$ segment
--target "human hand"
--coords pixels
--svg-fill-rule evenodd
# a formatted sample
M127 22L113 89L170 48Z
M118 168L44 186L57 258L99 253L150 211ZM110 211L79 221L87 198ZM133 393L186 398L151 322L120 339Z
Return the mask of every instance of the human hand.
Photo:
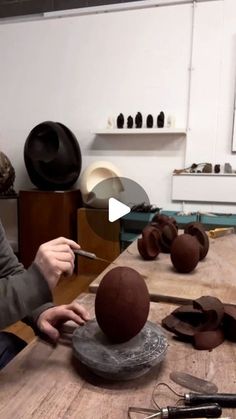
M40 331L48 337L52 342L56 343L60 336L60 328L64 322L70 320L74 321L77 325L84 325L84 323L90 319L89 313L87 311L83 306L75 302L67 305L62 305L50 308L41 313L37 320L37 325Z
M71 275L73 271L74 267L74 263L75 257L74 253L72 249L80 249L80 247L77 243L72 240L62 237L60 237L45 243L40 246L37 252L34 262L37 266L47 282L50 289L52 290L57 284L62 273L66 274Z

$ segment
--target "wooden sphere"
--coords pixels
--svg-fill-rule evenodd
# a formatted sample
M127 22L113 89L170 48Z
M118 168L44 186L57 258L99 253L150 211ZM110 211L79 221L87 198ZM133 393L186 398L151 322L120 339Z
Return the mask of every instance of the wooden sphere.
M116 343L124 342L129 340L139 333L145 324L149 313L150 301L148 290L145 281L139 273L133 269L128 267L115 267L106 274L101 281L96 294L95 303L95 313L97 321L101 329L110 340Z
M199 260L200 252L200 247L198 242L196 238L188 234L181 234L175 238L171 247L171 252L170 254L172 263L178 272L184 273L188 273L192 271L197 265Z

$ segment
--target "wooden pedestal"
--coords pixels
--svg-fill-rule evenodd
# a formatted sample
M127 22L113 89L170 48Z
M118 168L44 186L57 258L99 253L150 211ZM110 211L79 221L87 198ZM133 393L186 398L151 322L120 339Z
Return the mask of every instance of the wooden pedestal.
M34 190L19 191L19 256L20 260L26 268L32 263L39 246L43 243L60 236L70 238L76 241L77 237L77 209L82 206L81 194L79 190L57 191L41 191L36 189Z
M77 240L82 249L94 253L99 257L110 261L107 263L103 261L89 259L78 255L78 274L99 274L115 259L120 255L120 224L119 220L111 223L108 219L108 211L101 209L80 208L77 212ZM96 223L100 225L100 230L109 231L110 235L114 239L111 241L103 238L96 234L96 233L87 220L87 214L88 210L94 219L93 227Z

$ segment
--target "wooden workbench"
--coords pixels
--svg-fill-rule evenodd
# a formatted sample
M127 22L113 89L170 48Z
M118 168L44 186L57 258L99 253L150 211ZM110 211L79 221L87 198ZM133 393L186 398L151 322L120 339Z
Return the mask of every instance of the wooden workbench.
M57 347L53 347L37 339L30 344L6 367L0 373L0 417L4 419L34 419L39 418L62 419L126 419L128 406L140 406L152 409L152 393L156 384L163 381L169 384L177 391L183 394L186 390L170 381L169 376L171 371L184 371L202 378L213 381L221 392L236 392L236 344L225 342L212 351L196 351L190 344L182 343L174 339L169 332L165 332L169 342L168 350L160 368L154 367L149 373L135 380L123 382L111 382L98 377L89 372L77 362L73 360L71 347L58 344ZM149 320L159 323L164 316L174 309L173 305L161 303L151 303ZM94 294L83 294L79 300L90 312L93 317ZM172 405L176 402L176 398L168 393L158 399L161 406ZM232 412L224 408L224 416L231 414L231 418L236 418ZM142 415L134 415L133 418L142 418Z
M133 242L117 259L90 284L89 291L96 292L99 284L105 273L116 266L127 266L135 269L143 275L149 290L151 300L156 301L159 295L167 295L175 297L182 297L191 299L195 299L203 295L210 295L218 297L221 301L229 303L236 303L236 235L232 234L227 236L214 239L210 239L210 246L209 251L205 259L199 262L195 270L188 274L180 274L175 271L171 262L169 254L160 253L155 261L144 261L140 256L137 249L137 241Z

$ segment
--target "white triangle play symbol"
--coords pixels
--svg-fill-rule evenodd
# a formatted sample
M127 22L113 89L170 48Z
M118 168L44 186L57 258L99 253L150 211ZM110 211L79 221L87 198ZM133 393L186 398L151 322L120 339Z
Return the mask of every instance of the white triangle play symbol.
M109 198L109 206L108 208L109 212L108 217L110 222L113 222L117 220L127 214L131 211L130 207L126 205L114 198Z

